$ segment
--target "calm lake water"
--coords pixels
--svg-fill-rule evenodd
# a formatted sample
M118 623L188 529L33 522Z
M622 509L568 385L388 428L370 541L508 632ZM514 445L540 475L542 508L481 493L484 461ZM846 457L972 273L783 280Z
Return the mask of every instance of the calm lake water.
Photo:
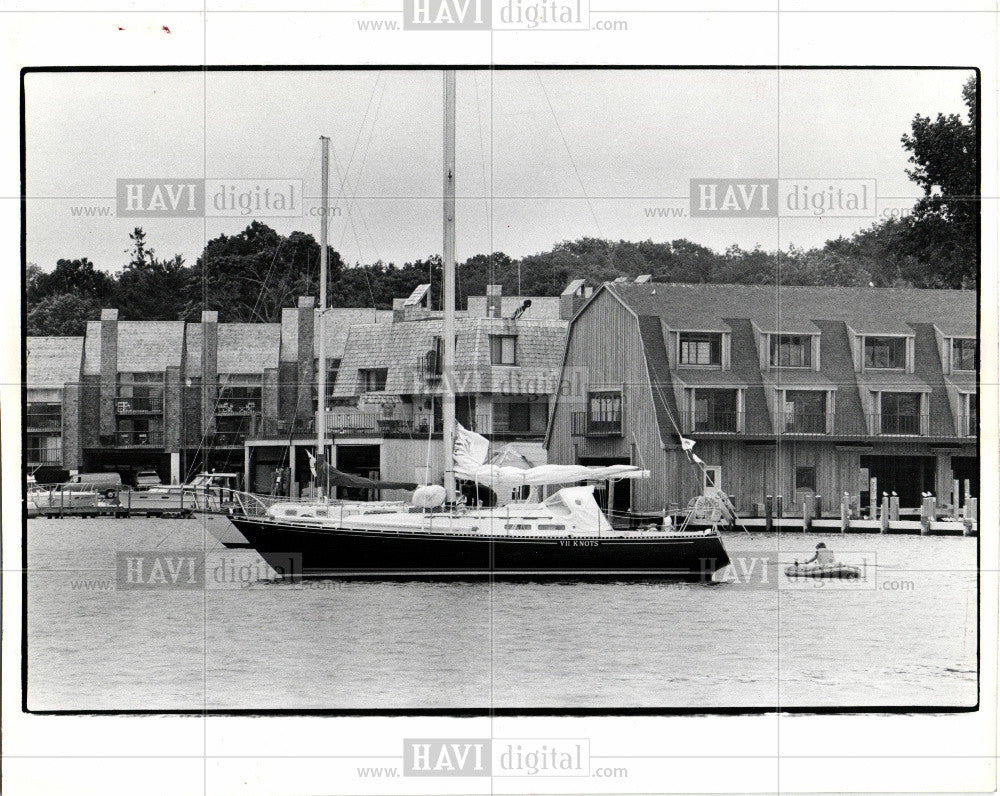
M464 708L516 707L929 706L976 704L976 539L914 536L728 535L725 544L739 565L733 580L703 585L656 583L579 584L359 583L320 581L302 585L268 582L269 569L253 551L225 551L206 530L205 523L227 523L223 517L182 520L30 520L29 525L29 707L33 709ZM114 583L117 551L205 550L207 587L196 589L117 590ZM785 563L808 557L818 541L825 541L843 562L866 566L864 582L793 585L782 575Z

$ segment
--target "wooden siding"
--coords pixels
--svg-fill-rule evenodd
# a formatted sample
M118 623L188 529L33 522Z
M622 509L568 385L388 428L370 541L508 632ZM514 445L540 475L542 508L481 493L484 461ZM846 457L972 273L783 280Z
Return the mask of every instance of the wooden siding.
M660 511L669 501L667 490L667 470L662 465L664 454L655 417L650 385L636 317L609 291L604 291L582 311L572 324L568 340L565 367L554 407L551 431L548 443L548 461L552 463L577 463L585 459L622 459L651 470L652 478L632 483L632 509L639 511ZM587 411L587 392L602 389L623 390L624 434L620 437L573 437L572 432L572 413Z

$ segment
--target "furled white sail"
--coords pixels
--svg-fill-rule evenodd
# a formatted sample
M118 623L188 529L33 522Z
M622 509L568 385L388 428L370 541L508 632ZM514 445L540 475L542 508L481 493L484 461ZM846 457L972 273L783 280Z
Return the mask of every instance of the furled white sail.
M544 465L528 468L495 465L486 463L489 446L488 439L457 424L453 459L456 478L470 480L498 491L510 490L520 486L550 485L613 479L640 479L649 477L649 472L631 465L614 465L602 467L578 465Z

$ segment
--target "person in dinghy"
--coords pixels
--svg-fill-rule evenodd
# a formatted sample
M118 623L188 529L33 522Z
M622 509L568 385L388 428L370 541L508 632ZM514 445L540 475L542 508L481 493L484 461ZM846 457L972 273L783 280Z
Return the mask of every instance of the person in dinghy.
M832 550L828 549L824 543L821 542L817 544L814 556L803 563L803 566L815 563L818 567L832 566L836 565L836 557Z

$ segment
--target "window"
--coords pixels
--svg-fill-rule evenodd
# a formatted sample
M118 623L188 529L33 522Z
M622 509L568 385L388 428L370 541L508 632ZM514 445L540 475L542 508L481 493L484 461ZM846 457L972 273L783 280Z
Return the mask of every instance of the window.
M978 420L977 395L973 393L963 395L964 411L963 431L965 436L976 436L978 433Z
M387 380L388 368L377 368L375 369L361 369L358 371L360 388L362 392L380 392L385 390Z
M812 337L805 335L770 335L770 362L772 367L794 367L807 368L811 367Z
M235 373L219 373L218 378L218 394L216 408L216 415L250 415L260 413L262 404L262 379L260 375Z
M977 345L977 339L961 338L954 338L952 341L952 348L951 365L953 370L975 371L976 367Z
M548 402L546 397L541 396L501 399L494 400L493 407L493 431L497 433L512 433L541 434L545 432L548 414Z
M491 363L494 365L516 365L516 345L517 337L512 335L491 335L490 339L491 347Z
M816 488L816 470L815 466L795 467L795 491L806 490L815 492Z
M27 442L26 459L29 464L39 464L60 465L62 461L62 447L61 438L57 436L44 436L28 435Z
M784 428L786 432L795 433L826 433L826 393L821 391L790 391L785 391Z
M737 408L737 391L721 389L699 389L694 391L693 401L694 417L693 427L695 431L733 433L737 431L739 427Z
M622 394L617 391L606 391L589 393L588 404L588 429L592 432L620 432L622 425Z
M906 364L906 337L864 337L864 364L865 368L884 369L904 369Z
M57 431L61 430L61 404L55 403L40 403L32 402L27 405L26 425L28 429L49 430Z
M721 334L680 333L679 338L680 351L679 356L680 365L719 366L721 362Z
M157 372L124 372L119 374L119 382L116 403L116 411L120 414L149 412L155 414L163 411L163 373Z
M881 397L881 411L880 426L882 434L920 434L920 410L921 396L917 393L896 393L882 392Z

